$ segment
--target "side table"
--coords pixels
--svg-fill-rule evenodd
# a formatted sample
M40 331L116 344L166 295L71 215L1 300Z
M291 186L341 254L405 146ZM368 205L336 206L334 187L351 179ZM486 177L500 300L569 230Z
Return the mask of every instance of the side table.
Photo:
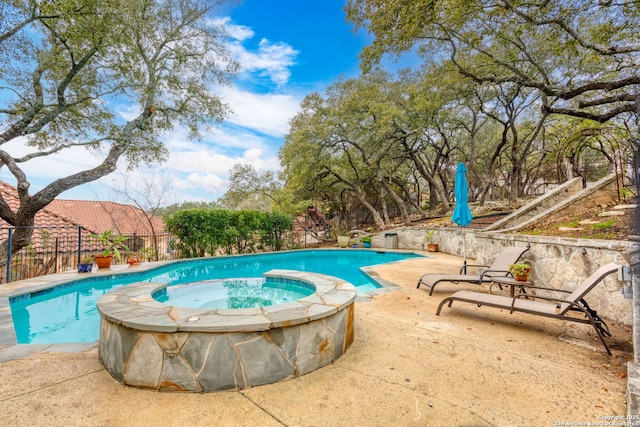
M528 280L526 281L517 281L514 277L503 276L499 277L491 277L492 282L489 288L489 293L491 293L494 284L503 285L508 285L510 288L510 295L513 299L515 296L515 288L520 287L533 286L534 284L533 282Z

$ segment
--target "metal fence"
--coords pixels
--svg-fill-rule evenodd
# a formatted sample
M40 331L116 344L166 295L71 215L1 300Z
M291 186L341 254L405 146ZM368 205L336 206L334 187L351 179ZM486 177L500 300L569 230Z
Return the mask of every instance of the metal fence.
M4 264L0 269L0 283L6 283L19 280L67 271L76 271L78 263L85 258L102 253L103 249L98 241L89 237L90 233L82 227L32 227L33 231L31 242L28 246L13 254L8 251ZM126 235L127 239L124 243L131 251L139 254L142 261L153 261L177 259L181 256L178 251L171 249L172 234L160 233L155 235L136 234ZM16 227L0 227L0 244L11 245ZM113 264L126 264L128 253L124 253L120 260L113 258Z

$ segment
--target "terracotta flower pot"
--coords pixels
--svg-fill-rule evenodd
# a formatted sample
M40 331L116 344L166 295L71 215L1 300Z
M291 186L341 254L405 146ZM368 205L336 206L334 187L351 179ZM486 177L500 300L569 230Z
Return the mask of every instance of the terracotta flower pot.
M433 243L428 243L427 246L427 250L430 252L438 252L439 248L439 244Z
M101 255L95 255L94 257L98 268L110 268L111 263L112 261L113 255L109 255L105 256Z
M531 267L524 272L525 273L519 274L515 274L514 272L514 277L516 281L528 281L529 275L530 275Z

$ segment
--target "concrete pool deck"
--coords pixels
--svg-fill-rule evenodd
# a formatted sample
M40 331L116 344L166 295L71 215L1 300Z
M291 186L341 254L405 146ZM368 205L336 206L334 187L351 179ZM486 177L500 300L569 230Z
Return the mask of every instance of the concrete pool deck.
M333 364L295 379L238 391L201 394L157 392L126 387L114 380L99 363L96 344L46 345L0 345L0 417L3 425L92 426L171 426L175 425L276 426L521 426L526 425L549 426L573 423L620 423L626 415L627 362L632 361L631 328L610 324L614 337L607 340L614 355L608 356L589 326L460 304L435 315L438 303L456 289L479 289L474 285L442 284L430 298L427 291L414 287L421 274L456 271L462 261L459 257L437 253L434 258L414 259L375 268L381 278L399 285L399 289L376 296L369 302L355 302L355 339L349 350Z

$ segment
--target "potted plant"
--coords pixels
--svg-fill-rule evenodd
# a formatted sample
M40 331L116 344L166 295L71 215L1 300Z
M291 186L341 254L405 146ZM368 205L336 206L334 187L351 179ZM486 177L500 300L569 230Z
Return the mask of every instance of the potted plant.
M509 264L509 271L514 277L518 281L527 281L531 270L531 266L527 264L522 263Z
M93 258L91 257L84 257L81 261L77 266L77 269L78 273L89 273L92 271L93 263Z
M98 268L109 268L114 256L117 260L121 260L121 251L129 249L123 242L127 240L129 237L118 235L114 235L112 230L108 230L100 235L92 233L91 232L90 237L102 244L104 247L102 254L94 256Z
M127 263L131 266L140 265L141 259L139 253L135 252L133 252L129 254L127 258Z
M433 241L435 230L426 230L425 239L425 241L427 245L427 250L430 252L438 252L439 248L439 246L437 243L433 243Z
M370 236L365 236L360 239L362 243L364 248L370 248L372 240Z

